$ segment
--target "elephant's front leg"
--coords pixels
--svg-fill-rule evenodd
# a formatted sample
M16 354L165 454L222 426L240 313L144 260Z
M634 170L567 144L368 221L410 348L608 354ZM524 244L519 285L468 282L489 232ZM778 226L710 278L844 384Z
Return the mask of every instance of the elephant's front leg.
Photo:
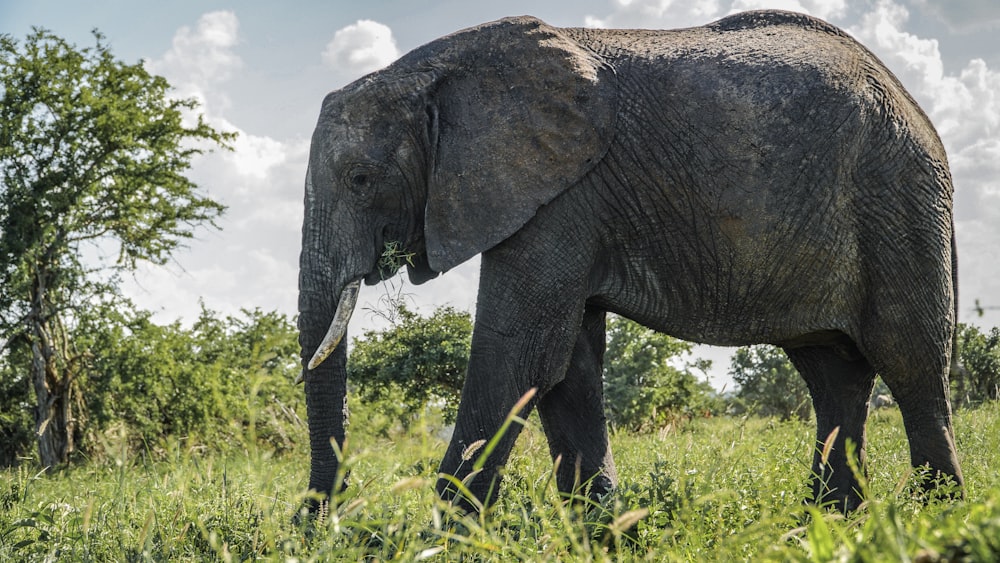
M570 297L564 283L542 284L513 279L503 267L499 273L484 254L480 293L467 377L464 385L453 436L441 465L437 489L444 500L455 500L465 509L476 509L476 503L461 498L463 487L485 507L495 501L500 480L499 470L506 462L521 428L520 424L511 424L493 447L479 472L472 474L474 465L500 430L512 409L529 390L536 389L537 394L519 414L526 418L533 406L564 378L585 310L582 296ZM583 286L577 279L576 287Z
M586 492L591 499L596 499L617 487L617 474L611 451L603 395L603 356L606 345L605 329L606 317L604 310L587 307L582 325L565 378L539 399L538 408L553 460L560 460L556 476L557 485L561 492L569 494Z

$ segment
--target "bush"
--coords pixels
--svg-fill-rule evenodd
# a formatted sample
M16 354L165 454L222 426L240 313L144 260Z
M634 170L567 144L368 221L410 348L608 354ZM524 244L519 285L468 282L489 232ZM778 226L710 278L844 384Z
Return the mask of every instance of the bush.
M960 324L958 328L958 355L963 368L959 373L953 375L952 386L955 405L966 406L1000 398L1000 328L994 327L987 333L983 333L976 326Z
M86 333L80 338L91 348L92 359L86 384L87 407L91 417L88 445L93 446L97 437L120 424L128 431L131 448L157 443L164 436L185 438L190 442L234 443L261 440L280 451L291 447L303 402L301 390L291 385L298 368L297 331L289 319L282 314L243 310L241 317L221 317L205 308L190 330L176 323L163 326L153 323L148 312L121 314L111 311L80 326Z
M768 345L757 345L737 349L732 361L730 372L734 380L739 386L736 396L750 412L762 416L776 416L783 420L794 418L805 420L809 419L812 409L810 395L806 384L785 354L780 348Z
M389 421L398 421L404 430L430 407L441 409L445 423L453 422L465 377L471 345L472 321L469 314L449 307L438 308L428 317L421 316L396 303L393 316L394 325L383 331L369 331L354 341L348 364L349 381L353 382L352 389L366 402L375 405L384 416L380 424L385 435L390 429ZM681 359L690 353L692 345L655 332L626 319L612 316L607 325L608 340L604 366L605 403L608 415L613 424L631 429L661 427L674 419L717 410L717 400L708 382L698 380L693 370L706 370L710 364L703 360L682 364Z
M366 331L362 338L355 338L347 368L349 380L357 384L356 391L364 401L380 403L383 411L406 427L415 419L415 413L423 412L429 402L441 406L446 424L454 421L465 377L471 345L472 322L470 314L450 307L439 307L428 318L408 310L404 305L397 305L394 325L383 331Z
M604 359L604 382L606 411L611 422L617 426L633 430L662 427L677 418L710 413L718 409L717 398L707 381L699 381L693 370L707 371L710 361L698 360L692 363L681 364L682 358L691 354L692 344L656 332L625 318L611 315L607 327L607 347Z

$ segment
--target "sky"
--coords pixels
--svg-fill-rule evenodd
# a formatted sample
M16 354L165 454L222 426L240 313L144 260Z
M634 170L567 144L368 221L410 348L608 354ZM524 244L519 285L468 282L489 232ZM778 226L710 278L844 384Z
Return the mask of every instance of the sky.
M471 0L396 0L279 2L260 0L174 0L170 2L137 0L0 0L0 32L21 39L35 26L45 28L81 47L93 45L92 29L102 32L116 57L131 64L143 60L151 71L166 77L180 96L197 98L206 117L217 128L240 133L233 152L211 152L195 161L189 177L229 208L216 230L203 228L167 267L144 266L124 280L124 290L139 306L154 311L159 322L194 321L202 305L228 315L255 308L295 314L303 187L309 139L324 95L438 37L463 28L507 16L529 14L559 26L673 28L700 25L744 9L781 8L813 14L843 28L877 54L899 78L934 122L948 152L955 186L956 229L959 253L960 320L987 328L1000 324L1000 38L1000 2L993 0L513 0L480 2ZM376 311L381 295L402 292L418 310L428 313L442 304L473 311L477 289L478 257L424 285L414 286L397 277L390 285L364 288L350 331L353 336L386 325ZM728 385L729 349L698 347L695 355L713 359L712 381L718 388ZM980 316L975 309L977 299L988 309Z

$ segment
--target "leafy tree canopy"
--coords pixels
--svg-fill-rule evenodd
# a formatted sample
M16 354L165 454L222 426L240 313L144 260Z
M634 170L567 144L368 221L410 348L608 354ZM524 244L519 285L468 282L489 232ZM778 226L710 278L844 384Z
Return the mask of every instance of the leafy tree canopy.
M952 384L955 397L954 404L962 406L981 403L985 401L1000 399L1000 328L994 327L988 332L984 333L974 325L958 324L958 354L963 369L958 373L952 375Z
M193 159L211 145L226 146L235 136L212 129L199 114L191 125L184 122L197 106L196 100L169 98L170 86L164 78L148 74L141 62L130 65L116 60L97 32L95 47L78 49L44 30L37 30L21 45L7 36L0 38L0 157L2 189L2 234L0 249L6 283L20 280L39 266L61 267L72 272L82 269L76 261L81 241L118 242L117 266L132 268L140 259L163 265L196 225L214 220L224 206L198 193L196 185L185 176Z
M133 269L139 260L163 265L199 223L210 223L224 210L222 205L199 192L196 185L185 176L195 156L214 146L228 147L235 135L217 131L195 114L196 100L172 98L167 80L149 74L141 63L128 64L115 59L100 33L95 32L95 46L79 48L44 30L36 29L22 42L0 36L0 285L0 346L31 350L31 361L22 368L30 372L37 403L36 420L42 464L62 463L73 449L74 424L84 418L72 412L80 394L74 383L82 368L82 358L69 337L80 310L94 296L117 292L117 272ZM86 244L115 258L108 264L86 262L80 254Z

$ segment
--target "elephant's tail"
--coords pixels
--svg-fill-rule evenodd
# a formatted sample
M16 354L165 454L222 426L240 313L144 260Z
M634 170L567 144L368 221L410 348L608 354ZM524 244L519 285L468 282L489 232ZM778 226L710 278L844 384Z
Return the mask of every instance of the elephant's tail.
M951 241L952 259L953 303L953 316L954 320L952 340L952 348L950 368L949 370L951 379L966 377L967 372L960 360L958 341L959 339L959 327L958 323L959 305L958 278L958 263L956 239L953 222Z

